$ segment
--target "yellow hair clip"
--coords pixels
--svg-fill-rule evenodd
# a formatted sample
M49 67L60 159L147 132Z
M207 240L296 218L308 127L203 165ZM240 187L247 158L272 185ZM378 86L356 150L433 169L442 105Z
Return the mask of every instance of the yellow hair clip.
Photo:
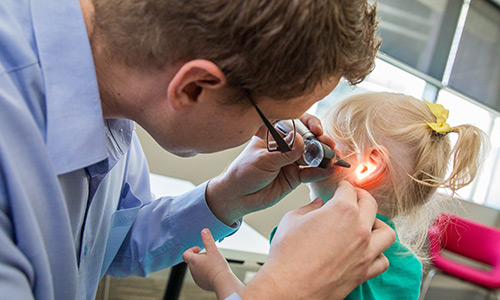
M436 123L431 123L425 122L436 132L442 134L446 134L450 132L451 132L451 128L449 124L446 121L449 115L449 110L445 109L442 105L434 103L431 103L425 100L424 101L424 102L429 108L433 114L436 118Z

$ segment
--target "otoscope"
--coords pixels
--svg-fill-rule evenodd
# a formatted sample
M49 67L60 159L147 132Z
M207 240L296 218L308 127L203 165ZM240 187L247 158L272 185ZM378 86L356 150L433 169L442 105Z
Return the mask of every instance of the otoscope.
M333 164L341 167L348 168L352 167L349 163L341 159L336 155L335 151L325 144L319 141L311 131L299 120L295 119L296 120L283 120L278 122L274 127L286 135L293 130L295 124L296 133L301 135L303 137L305 146L303 155L303 159L306 164L313 167L326 168L330 165L330 160L336 160Z

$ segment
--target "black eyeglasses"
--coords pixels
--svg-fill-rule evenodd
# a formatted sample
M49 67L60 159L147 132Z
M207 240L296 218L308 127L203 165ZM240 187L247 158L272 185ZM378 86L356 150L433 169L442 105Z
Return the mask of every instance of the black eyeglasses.
M248 98L258 113L268 130L267 137L267 148L269 152L280 151L281 153L285 153L291 151L291 146L292 148L294 142L296 133L295 124L292 119L293 129L291 132L292 134L291 142L287 143L284 137L289 133L283 131L279 128L275 128L275 127L265 116L258 107L250 93L247 89L243 89L245 92Z

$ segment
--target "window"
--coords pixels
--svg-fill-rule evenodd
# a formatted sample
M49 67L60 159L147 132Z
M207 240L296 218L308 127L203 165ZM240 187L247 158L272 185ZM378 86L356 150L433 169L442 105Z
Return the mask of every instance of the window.
M418 98L422 98L427 85L426 81L403 70L381 59L377 58L376 61L376 67L372 73L361 83L356 86L351 86L346 80L341 80L339 84L332 92L332 93L319 102L316 111L312 111L313 114L322 115L326 110L326 109L334 103L355 94L370 92L380 92L384 91L404 93Z
M489 2L475 0L471 1L455 59L453 62L449 82L449 86L458 91L500 112L500 9L495 5Z
M378 31L383 40L381 47L381 51L400 61L441 81L445 69L462 8L463 0L378 0L377 8L380 21Z
M500 209L500 184L498 184L500 181L500 117L496 117L492 131L490 136L491 138L491 153L487 162L489 168L489 172L485 172L485 178L490 174L490 180L489 184L485 184L481 185L481 190L485 190L485 204Z

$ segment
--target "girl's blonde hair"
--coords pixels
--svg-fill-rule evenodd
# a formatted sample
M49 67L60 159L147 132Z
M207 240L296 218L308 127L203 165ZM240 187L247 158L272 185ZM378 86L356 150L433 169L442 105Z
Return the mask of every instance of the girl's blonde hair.
M390 218L404 219L404 229L398 228L401 241L417 254L425 242L428 225L439 210L434 207L440 205L439 201L431 201L438 187L448 188L454 196L456 191L472 182L477 173L482 156L481 150L485 142L485 133L473 125L463 125L452 127L449 134L436 133L427 123L436 123L436 118L424 102L407 95L386 92L355 95L333 106L327 113L324 119L326 131L336 142L345 146L344 152L362 153L375 146L385 157L389 179L385 185L378 188L375 193L385 199L384 208ZM452 148L449 135L454 133L458 135L457 141ZM447 173L449 162L452 164L451 172Z

